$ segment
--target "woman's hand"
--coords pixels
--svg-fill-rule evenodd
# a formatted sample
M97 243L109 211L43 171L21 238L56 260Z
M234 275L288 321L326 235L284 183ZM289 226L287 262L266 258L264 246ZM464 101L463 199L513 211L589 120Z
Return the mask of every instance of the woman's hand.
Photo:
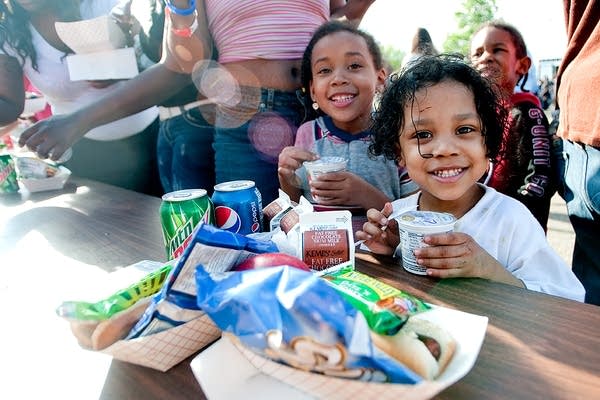
M478 277L510 284L515 286L524 287L523 283L506 270L501 264L481 247L470 235L459 232L450 232L446 233L425 236L424 241L429 247L418 248L414 252L417 263L422 266L427 268L427 275L442 278L465 277Z
M19 145L28 147L32 151L36 153L41 159L50 158L53 160L58 160L66 150L70 147L86 133L88 129L84 128L75 117L76 113L66 115L56 115L35 124L25 130L19 137Z
M400 241L399 239L397 222L394 219L388 220L393 210L391 203L387 202L381 211L374 209L367 210L367 217L368 221L363 224L363 229L355 232L356 239L363 240L365 245L374 253L390 255L393 254Z

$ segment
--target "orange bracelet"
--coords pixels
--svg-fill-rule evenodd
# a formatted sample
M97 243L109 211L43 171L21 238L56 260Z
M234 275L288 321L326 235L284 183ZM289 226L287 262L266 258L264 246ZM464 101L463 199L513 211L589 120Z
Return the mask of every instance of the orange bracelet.
M197 18L198 15L197 10L194 10L193 14L192 14L194 18L192 24L188 27L179 29L171 26L171 30L173 34L180 37L189 38L192 36L199 26ZM173 23L171 11L169 7L165 7L165 11L171 20L171 24Z

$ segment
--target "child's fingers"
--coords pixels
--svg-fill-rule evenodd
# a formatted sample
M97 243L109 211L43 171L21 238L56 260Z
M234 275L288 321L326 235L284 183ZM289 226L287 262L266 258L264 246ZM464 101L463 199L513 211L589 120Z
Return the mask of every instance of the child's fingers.
M448 233L443 233L428 235L423 238L423 242L431 246L441 246L458 245L465 244L472 238L468 235L463 233L457 232L446 232Z
M458 268L427 268L426 272L428 276L439 278L452 278L465 277L465 270Z
M381 227L386 225L388 221L385 215L380 211L376 209L372 208L367 211L367 218L369 222L379 225ZM384 206L384 210L385 212L385 208Z
M417 259L422 259L425 261L443 259L449 260L458 258L466 256L466 247L461 244L457 245L437 245L435 246L418 248L414 250L414 254Z

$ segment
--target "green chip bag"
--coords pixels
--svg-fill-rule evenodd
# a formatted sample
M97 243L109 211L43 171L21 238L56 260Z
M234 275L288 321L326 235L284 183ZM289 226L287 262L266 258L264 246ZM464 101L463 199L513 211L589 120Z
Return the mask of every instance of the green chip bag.
M369 276L353 270L341 270L322 277L330 284L356 308L364 315L371 330L379 334L392 335L396 333L412 315L428 310L430 306L423 301L411 295Z

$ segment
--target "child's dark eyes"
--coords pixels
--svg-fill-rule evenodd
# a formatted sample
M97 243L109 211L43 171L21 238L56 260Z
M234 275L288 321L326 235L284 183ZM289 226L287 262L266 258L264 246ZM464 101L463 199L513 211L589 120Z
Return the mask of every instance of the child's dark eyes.
M480 49L475 52L471 54L471 59L474 60L478 59L479 58L483 55L483 50ZM495 47L497 48L493 48L492 51L494 53L498 53L502 52L507 51L507 49L502 47Z
M317 74L322 75L322 74L326 74L331 72L331 69L329 68L321 68L317 70Z
M418 131L414 133L414 138L421 140L424 140L429 139L433 137L432 133L428 131Z
M463 126L465 127L459 127L457 130L457 134L465 134L470 133L475 131L476 130L472 127L468 126Z
M413 134L413 138L418 140L423 141L431 140L433 137L433 133L429 131L417 131ZM455 134L458 135L463 135L478 131L476 129L476 128L469 126L462 126L457 129Z
M354 63L350 64L348 68L351 70L359 69L362 68L362 65L357 63Z

